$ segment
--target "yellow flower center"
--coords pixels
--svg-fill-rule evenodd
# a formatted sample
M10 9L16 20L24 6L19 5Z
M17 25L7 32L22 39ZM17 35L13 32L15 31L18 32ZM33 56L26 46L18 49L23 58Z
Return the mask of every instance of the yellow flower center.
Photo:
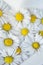
M20 54L21 52L21 48L19 46L16 50L16 54Z
M32 45L33 48L37 50L38 48L39 50L40 44L37 42L33 42Z
M23 21L24 17L24 15L22 13L18 12L17 14L16 12L15 19L19 22Z
M21 28L21 34L24 36L28 35L29 31L27 28L23 28L22 30Z
M7 23L6 23L2 25L2 29L6 31L10 31L12 27L11 24Z
M41 20L41 24L43 24L43 17Z
M35 23L35 22L37 18L35 15L31 15L30 23L31 21L31 23Z
M7 46L12 46L13 42L14 41L10 38L6 38L5 40L4 38L4 45Z
M3 13L1 9L0 12L0 17L3 16Z
M8 64L12 63L14 59L12 56L7 56L5 57L4 58L4 62Z
M40 30L39 33L39 35L43 36L43 30Z

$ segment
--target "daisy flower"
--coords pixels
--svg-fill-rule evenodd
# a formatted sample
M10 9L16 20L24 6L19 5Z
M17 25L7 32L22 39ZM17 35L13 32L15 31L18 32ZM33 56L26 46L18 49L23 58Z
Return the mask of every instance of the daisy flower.
M43 25L41 23L37 28L37 34L42 37L43 37Z
M3 22L1 19L0 24L0 31L1 31L6 34L10 33L14 33L15 32L14 28L15 30L15 21L12 19L10 19L6 18L8 19L3 19Z
M10 11L11 9L9 5L7 4L2 0L0 0L0 20L4 21L3 20L3 19L8 18L10 15Z
M1 31L0 38L0 44L1 42L0 47L1 49L2 47L5 48L13 47L14 48L19 45L20 41L18 37L13 35L12 33L11 35L11 33L7 35L2 33Z
M40 20L40 24L42 24L43 26L43 10L37 9L35 12L35 13Z
M41 23L42 21L42 19L40 17L40 10L36 9L31 9L33 8L29 9L30 13L30 21L29 19L30 23L28 24L32 25L34 33L35 35L37 33L39 25L43 23ZM41 13L42 13L42 12L41 11Z
M30 21L29 19L30 23L31 24L36 25L34 24L39 25L39 17L37 16L38 14L37 10L38 11L37 9L31 9L33 8L29 9L30 15Z
M3 51L1 48L0 53L0 60L1 60L0 64L3 65L20 65L22 62L21 58L19 56L15 55L14 50L15 49L9 49L11 50L7 49L7 52L4 48ZM12 52L11 53L11 51L12 51ZM4 54L3 55L3 53L4 53Z
M15 21L15 23L16 25L20 23L20 24L24 24L24 25L29 23L29 21L30 17L29 19L30 14L28 10L24 9L17 9L19 10L14 10L16 11L12 12L13 16L13 18Z
M26 37L31 36L35 35L32 33L34 33L32 25L29 24L29 25L24 24L26 25L22 24L23 25L18 24L15 28L16 28L14 34L18 36L21 40L22 42Z
M39 34L42 38L43 36L43 10L39 10L37 11L38 13L39 18L40 22L41 23L37 26L37 30L38 36Z
M36 15L38 16L40 21L38 22L40 22L36 29L37 34L42 37L43 37L43 11L42 10L38 10L35 12L39 14ZM36 27L36 26L35 25L35 27Z
M37 52L38 52L42 51L40 50L43 49L43 38L36 34L36 36L34 37L32 37L25 39L25 42L27 42L29 46L29 47L28 51L29 50L31 54L32 55Z
M19 43L19 47L18 45L15 50L15 54L21 57L22 61L24 61L28 59L30 57L28 47L30 45L27 44L23 41L20 45Z
M33 23L38 24L36 25L42 24L43 26L43 10L37 9L30 9L30 14L32 14L30 21L31 19L31 23L33 20ZM35 22L36 22L37 23L35 23Z

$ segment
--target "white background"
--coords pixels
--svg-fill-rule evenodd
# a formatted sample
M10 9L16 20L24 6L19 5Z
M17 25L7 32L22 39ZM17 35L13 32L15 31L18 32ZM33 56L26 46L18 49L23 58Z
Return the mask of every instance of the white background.
M6 2L13 8L11 9L15 9L23 7L23 8L27 8L31 7L32 8L36 8L43 9L43 0L3 0ZM43 49L41 52L37 53L31 57L26 61L22 64L20 65L43 65L43 51L42 53Z
M30 7L35 8L41 8L42 10L43 6L43 0L4 0L13 8L17 8L22 7L26 8Z

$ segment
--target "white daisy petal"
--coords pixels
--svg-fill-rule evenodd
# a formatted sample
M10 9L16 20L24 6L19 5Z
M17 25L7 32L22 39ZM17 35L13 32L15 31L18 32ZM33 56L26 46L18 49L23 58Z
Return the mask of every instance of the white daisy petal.
M0 63L1 65L4 64L3 58L0 56Z

